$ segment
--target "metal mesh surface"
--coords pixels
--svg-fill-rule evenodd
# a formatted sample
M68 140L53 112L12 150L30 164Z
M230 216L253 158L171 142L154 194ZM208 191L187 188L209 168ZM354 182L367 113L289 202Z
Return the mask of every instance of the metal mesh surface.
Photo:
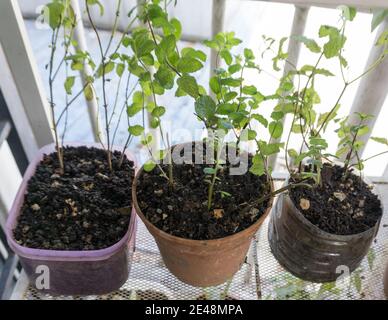
M137 247L133 257L129 280L118 291L107 295L97 296L75 297L64 296L56 297L41 294L30 285L24 292L21 298L34 300L49 299L76 299L83 300L96 299L100 300L113 299L117 300L126 299L156 300L171 299L218 299L222 298L233 299L369 299L384 299L383 286L383 275L388 258L388 185L378 185L379 193L387 195L384 199L384 213L379 233L370 251L358 269L349 276L334 284L317 284L301 280L293 276L281 267L271 253L267 239L268 217L256 236L256 243L252 243L250 252L240 271L235 275L227 293L226 284L216 287L206 289L196 288L185 284L176 279L165 267L153 238L148 232L143 224L139 220L136 244Z

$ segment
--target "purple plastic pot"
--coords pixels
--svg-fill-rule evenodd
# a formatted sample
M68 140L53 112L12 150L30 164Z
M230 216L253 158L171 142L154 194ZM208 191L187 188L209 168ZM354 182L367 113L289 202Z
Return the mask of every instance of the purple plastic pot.
M8 242L13 251L19 256L22 265L32 285L43 292L55 295L84 295L105 294L119 289L128 277L132 255L135 247L136 229L137 224L135 211L133 208L128 230L124 237L118 242L111 246L100 250L78 251L67 251L34 249L19 245L15 240L13 234L24 198L27 187L28 180L34 175L36 167L43 158L43 154L53 153L55 149L54 143L41 148L36 157L28 167L9 214L6 229ZM48 280L49 288L42 288L42 277L47 269L49 276ZM136 164L135 156L126 151L127 158ZM70 143L69 146L80 146L86 144ZM86 146L100 148L100 145L90 144Z

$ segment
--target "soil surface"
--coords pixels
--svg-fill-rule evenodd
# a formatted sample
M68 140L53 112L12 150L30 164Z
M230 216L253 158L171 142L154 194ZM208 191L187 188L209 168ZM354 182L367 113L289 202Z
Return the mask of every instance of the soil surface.
M252 225L260 218L267 208L269 201L265 201L259 205L242 212L245 207L250 203L269 192L269 186L265 176L259 177L249 172L242 175L230 175L229 171L232 165L227 161L217 175L218 179L214 187L215 191L213 205L209 212L207 205L208 195L208 185L209 175L204 174L204 168L215 167L211 164L173 164L174 187L170 186L165 178L160 175L160 170L157 166L150 173L144 172L139 177L137 188L137 197L139 206L147 219L160 229L172 235L188 239L205 240L221 238L241 231ZM168 173L168 165L162 164L161 168Z
M134 175L133 162L124 157L122 167L118 167L120 152L112 153L113 172L110 171L107 163L105 151L96 148L78 147L64 147L64 154L65 171L63 175L59 174L57 157L56 152L45 156L37 167L34 176L30 179L18 222L14 232L15 239L19 244L31 248L62 250L96 250L108 247L119 241L128 230L131 212L131 186Z
M290 196L295 205L306 218L312 223L324 231L334 234L341 235L350 235L363 232L373 227L382 215L382 210L381 203L377 196L372 192L370 187L357 175L350 173L344 178L344 169L339 166L333 166L325 164L322 171L322 186L315 186L312 188L300 187L296 187L290 190ZM314 181L308 181L312 186Z

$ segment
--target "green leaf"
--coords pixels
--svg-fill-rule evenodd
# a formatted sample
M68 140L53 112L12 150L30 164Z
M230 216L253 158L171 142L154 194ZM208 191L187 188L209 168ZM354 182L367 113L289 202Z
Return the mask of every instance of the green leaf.
M94 95L92 85L89 83L85 86L84 93L86 100L91 101L93 99Z
M237 98L238 93L233 91L231 91L227 92L224 96L224 100L227 102L233 100L236 96Z
M268 121L264 118L265 117L259 114L252 114L251 117L256 120L265 127L267 128L268 126Z
M198 116L202 119L207 120L212 120L214 117L215 112L216 108L216 105L214 101L210 96L204 95L196 99L195 104L195 111Z
M245 86L242 88L242 92L247 95L255 95L257 92L257 90L255 86L251 85L249 86Z
M248 130L248 140L255 140L257 135L256 131L249 129Z
M249 170L252 174L259 176L263 175L265 172L265 167L263 159L261 155L256 154L253 158L252 162L254 162Z
M104 14L104 8L100 1L98 0L87 0L87 5L98 5L100 11L100 15L103 16Z
M251 60L255 59L255 57L252 50L248 48L245 48L244 51L244 56L246 60Z
M347 147L342 147L337 150L335 155L338 157L340 157L349 151L349 148Z
M155 118L155 117L151 119L151 128L155 129L156 128L159 126L160 122L159 118Z
M320 37L329 37L329 41L324 45L324 49L323 51L326 58L331 58L339 55L340 50L342 49L345 43L346 39L346 37L342 35L340 30L337 28L331 26L325 25L324 25L320 27L319 34Z
M210 89L216 94L220 93L221 92L221 88L218 77L214 76L210 78L209 83Z
M208 175L212 175L216 172L215 168L207 167L203 169L203 172Z
M65 90L68 95L71 95L72 93L72 87L74 86L75 78L74 76L70 76L68 77L67 77L64 84Z
M373 32L384 20L388 15L388 9L375 9L377 10L373 10L373 16L371 24L371 31Z
M364 135L368 133L370 131L368 126L364 125L362 125L358 127L357 131L357 135L360 136Z
M282 81L281 84L281 89L285 92L291 91L293 88L294 87L292 82L288 81Z
M346 68L348 66L348 62L347 61L343 56L339 56L339 59L342 66Z
M287 152L289 156L289 157L293 158L297 158L299 154L298 153L295 149L289 149Z
M384 30L380 36L379 37L377 42L376 43L377 46L381 46L388 45L388 30Z
M302 153L297 156L294 161L295 163L295 165L299 165L300 162L304 159L309 156L309 154L307 151L306 153Z
M108 74L109 73L114 69L115 65L116 64L112 61L108 61L110 62L104 64L102 68L102 65L101 64L97 72L97 77L101 77L104 71L104 75Z
M269 132L272 138L277 139L281 137L283 132L283 126L282 122L278 121L272 121L269 125Z
M48 18L48 23L51 28L54 29L58 28L60 26L62 18L64 11L64 5L60 2L55 1L50 3L45 6L48 10L48 17L45 17L46 19Z
M281 60L285 60L288 56L289 55L285 52L283 52L283 46L285 42L287 39L287 37L283 37L279 42L277 56L272 59L273 61L273 69L276 71L280 71L280 69L278 65L278 62Z
M134 37L134 42L133 40L131 44L133 50L138 58L140 58L151 53L154 50L155 46L154 42L150 39L149 40L148 34L143 32L144 33L135 34Z
M328 112L319 115L318 120L318 127L320 127L325 123L323 127L324 132L325 131L328 125L337 115L338 109L341 107L339 106L341 105L337 104L332 113Z
M203 67L203 64L199 61L193 58L186 56L184 57L182 57L178 62L177 67L178 71L182 72L183 73L190 73L195 72L199 70Z
M220 129L229 130L234 128L234 127L229 121L222 119L218 119L218 126Z
M167 151L165 150L160 150L156 153L155 157L157 160L161 160L165 158L167 154Z
M283 119L284 117L284 113L281 111L275 111L271 113L271 118L277 121Z
M76 70L78 71L83 70L84 66L82 62L74 61L71 64L71 68L72 70Z
M302 35L295 35L297 36L292 36L293 39L302 43L312 52L316 53L320 53L321 52L321 48L320 47L316 42L315 40L311 39L308 38Z
M219 50L219 46L215 40L205 40L204 39L203 44L206 46L210 48L215 50Z
M182 57L188 56L189 57L198 59L204 62L205 62L207 57L205 53L204 52L200 50L196 50L190 47L186 47L182 49L181 52Z
M159 44L156 50L157 56L159 60L160 64L166 62L164 61L169 55L175 51L176 45L176 39L174 35L170 35L165 37L164 37Z
M356 8L347 6L346 5L342 5L337 8L341 10L342 10L342 16L347 20L352 22L355 17L357 12Z
M153 160L148 160L143 166L144 171L149 172L153 170L155 168L156 164Z
M227 65L230 65L232 63L233 59L233 58L231 54L228 50L224 49L223 48L220 52L220 56L223 58Z
M135 126L129 126L128 129L129 133L130 133L134 136L139 136L144 132L144 128L142 126L138 125L133 125Z
M240 64L234 64L230 66L229 65L228 70L230 74L233 74L241 70L242 68Z
M160 117L164 115L166 110L163 106L158 106L153 109L152 114L155 117Z
M162 87L166 89L170 89L173 88L174 84L174 80L175 76L173 72L167 67L163 65L161 65L158 70L155 74L155 79L159 82Z
M327 148L328 146L328 145L325 139L316 137L310 137L310 139L309 141L311 145L316 147L323 148Z
M239 87L241 83L241 79L227 78L223 79L221 79L221 84L226 86L235 87Z
M149 66L153 66L155 61L154 62L154 58L152 54L150 53L141 57L141 61L146 65Z
M125 64L123 63L118 63L116 67L116 72L119 77L121 77L123 74L125 68Z
M178 79L177 82L178 85L180 90L193 97L193 98L197 98L199 95L199 88L197 83L194 77L188 75L184 75Z
M176 39L180 39L182 32L182 28L181 24L179 20L175 18L172 18L170 21L171 24L174 28L174 35Z
M314 74L318 74L326 76L333 76L335 75L328 70L321 68L315 68L314 66L308 65L306 65L302 67L300 71L305 74L305 73L309 72Z
M132 39L131 41L131 38L130 38L126 36L126 37L123 38L122 42L123 46L127 48L131 43Z
M265 156L269 156L276 153L280 152L280 147L281 149L284 145L284 143L270 143L268 144L264 144L261 146L261 150L262 152Z
M388 140L387 138L377 137L372 137L370 138L374 141L388 146Z
M291 129L292 132L295 133L302 133L303 129L303 127L299 124L294 124Z
M153 141L153 137L151 133L149 133L146 135L140 140L142 145L148 145Z
M222 103L218 105L216 113L222 115L227 115L231 113L236 111L237 107L235 104L227 103Z

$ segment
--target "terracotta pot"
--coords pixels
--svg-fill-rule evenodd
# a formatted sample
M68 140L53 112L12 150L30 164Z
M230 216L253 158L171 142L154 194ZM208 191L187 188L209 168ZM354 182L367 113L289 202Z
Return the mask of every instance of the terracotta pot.
M358 267L370 248L371 244L377 233L380 223L380 219L374 227L369 229L364 232L352 235L338 235L327 233L316 226L306 219L303 215L296 207L288 194L280 194L269 223L269 230L268 234L270 247L274 256L283 267L296 276L302 279L315 282L328 282L335 281L344 271L352 272Z
M211 240L193 240L174 236L163 231L158 228L146 219L138 204L136 191L139 178L143 171L142 167L138 172L133 183L132 192L133 203L137 213L155 239L165 264L171 273L175 275L178 279L187 284L200 287L208 287L218 285L223 283L232 277L240 268L244 261L252 239L259 228L271 210L273 199L271 199L268 207L262 216L252 225L246 229L237 233L223 238Z
M80 295L105 294L118 289L124 284L128 277L132 255L135 246L136 230L136 214L133 209L127 233L121 240L109 247L98 250L77 251L65 250L48 250L29 248L16 243L13 233L23 203L28 181L33 175L37 166L42 159L44 154L53 153L56 147L52 144L40 149L35 159L28 167L9 214L6 229L8 242L13 251L18 255L32 286L36 287L37 281L44 270L48 270L49 288L36 288L40 291L54 295ZM126 156L136 164L135 157L127 151ZM79 146L83 144L71 143L70 146ZM88 145L90 146L99 147L99 145Z

